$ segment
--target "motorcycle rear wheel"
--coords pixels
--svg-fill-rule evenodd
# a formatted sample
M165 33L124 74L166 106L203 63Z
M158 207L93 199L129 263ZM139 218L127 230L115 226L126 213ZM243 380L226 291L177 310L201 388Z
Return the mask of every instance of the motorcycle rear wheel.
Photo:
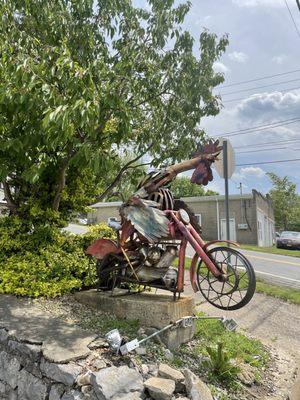
M206 300L215 307L225 310L236 310L245 306L251 299L255 293L256 283L256 279L254 270L251 264L247 258L237 250L227 247L215 247L207 252L207 254L219 269L227 274L227 281L223 282L219 281L212 273L201 259L198 265L197 274L198 288Z

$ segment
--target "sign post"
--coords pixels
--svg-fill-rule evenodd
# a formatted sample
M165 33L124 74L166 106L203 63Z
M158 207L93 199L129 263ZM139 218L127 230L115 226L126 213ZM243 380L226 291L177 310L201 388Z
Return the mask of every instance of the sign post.
M223 145L223 150L218 159L215 163L215 167L221 178L224 178L225 186L225 206L226 228L226 239L230 241L230 227L229 204L229 194L228 179L232 176L235 169L235 156L234 151L228 139L221 138L219 139L220 145Z

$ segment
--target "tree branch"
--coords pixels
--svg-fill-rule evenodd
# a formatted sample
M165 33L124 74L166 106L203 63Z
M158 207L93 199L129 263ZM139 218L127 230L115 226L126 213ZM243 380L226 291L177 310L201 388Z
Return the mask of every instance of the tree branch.
M18 207L16 203L14 201L11 192L10 188L7 182L5 180L1 183L3 183L3 187L4 191L5 199L7 203L7 206L12 214L15 215L17 215L18 211Z
M67 156L63 159L61 167L58 176L58 188L52 203L52 209L56 211L58 211L60 203L62 193L64 189L66 182L66 172L69 165L70 160L76 153L73 148L72 150L70 150Z
M101 195L97 196L94 201L103 201L105 197L107 197L121 180L125 172L129 169L135 168L136 167L132 165L142 157L153 147L154 143L151 144L151 145L146 148L143 152L136 157L125 164L121 169L114 179ZM140 164L143 165L148 165L151 163L143 163L145 164Z

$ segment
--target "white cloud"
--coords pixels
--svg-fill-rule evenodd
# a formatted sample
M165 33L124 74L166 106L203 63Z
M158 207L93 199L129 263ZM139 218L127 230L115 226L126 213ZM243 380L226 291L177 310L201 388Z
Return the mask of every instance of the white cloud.
M287 60L287 55L283 54L279 55L272 57L272 61L275 62L275 63L280 65Z
M240 181L246 180L251 178L255 178L257 179L261 178L265 176L265 172L262 168L258 167L248 166L250 167L241 168L240 171L234 173L232 177L233 180L242 180Z
M285 6L284 2L281 0L232 0L232 2L240 7L281 7Z
M284 92L276 91L269 93L261 93L252 95L240 103L236 108L237 113L239 117L245 118L256 121L261 120L268 120L270 123L270 117L276 121L283 119L287 119L291 117L299 117L300 101L300 90L296 91L283 93Z
M228 54L228 57L232 60L241 63L245 63L248 58L247 54L240 52L235 51L233 52Z
M226 73L230 71L228 67L224 64L221 62L215 62L213 65L213 67L215 71L215 72Z

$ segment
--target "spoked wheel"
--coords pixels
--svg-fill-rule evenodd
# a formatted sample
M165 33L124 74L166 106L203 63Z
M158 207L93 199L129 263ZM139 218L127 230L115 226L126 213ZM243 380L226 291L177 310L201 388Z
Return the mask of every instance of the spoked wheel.
M114 254L109 254L102 259L103 260L98 260L96 266L97 270L98 282L98 288L103 291L107 290L113 290L114 288L119 286L120 282L120 267Z
M199 289L206 300L213 305L218 308L226 310L233 310L240 309L248 303L254 295L256 284L255 274L252 266L245 256L236 250L228 247L217 247L210 250L207 254L220 270L227 274L227 280L224 282L219 281L211 272L201 259L198 265L197 276Z

